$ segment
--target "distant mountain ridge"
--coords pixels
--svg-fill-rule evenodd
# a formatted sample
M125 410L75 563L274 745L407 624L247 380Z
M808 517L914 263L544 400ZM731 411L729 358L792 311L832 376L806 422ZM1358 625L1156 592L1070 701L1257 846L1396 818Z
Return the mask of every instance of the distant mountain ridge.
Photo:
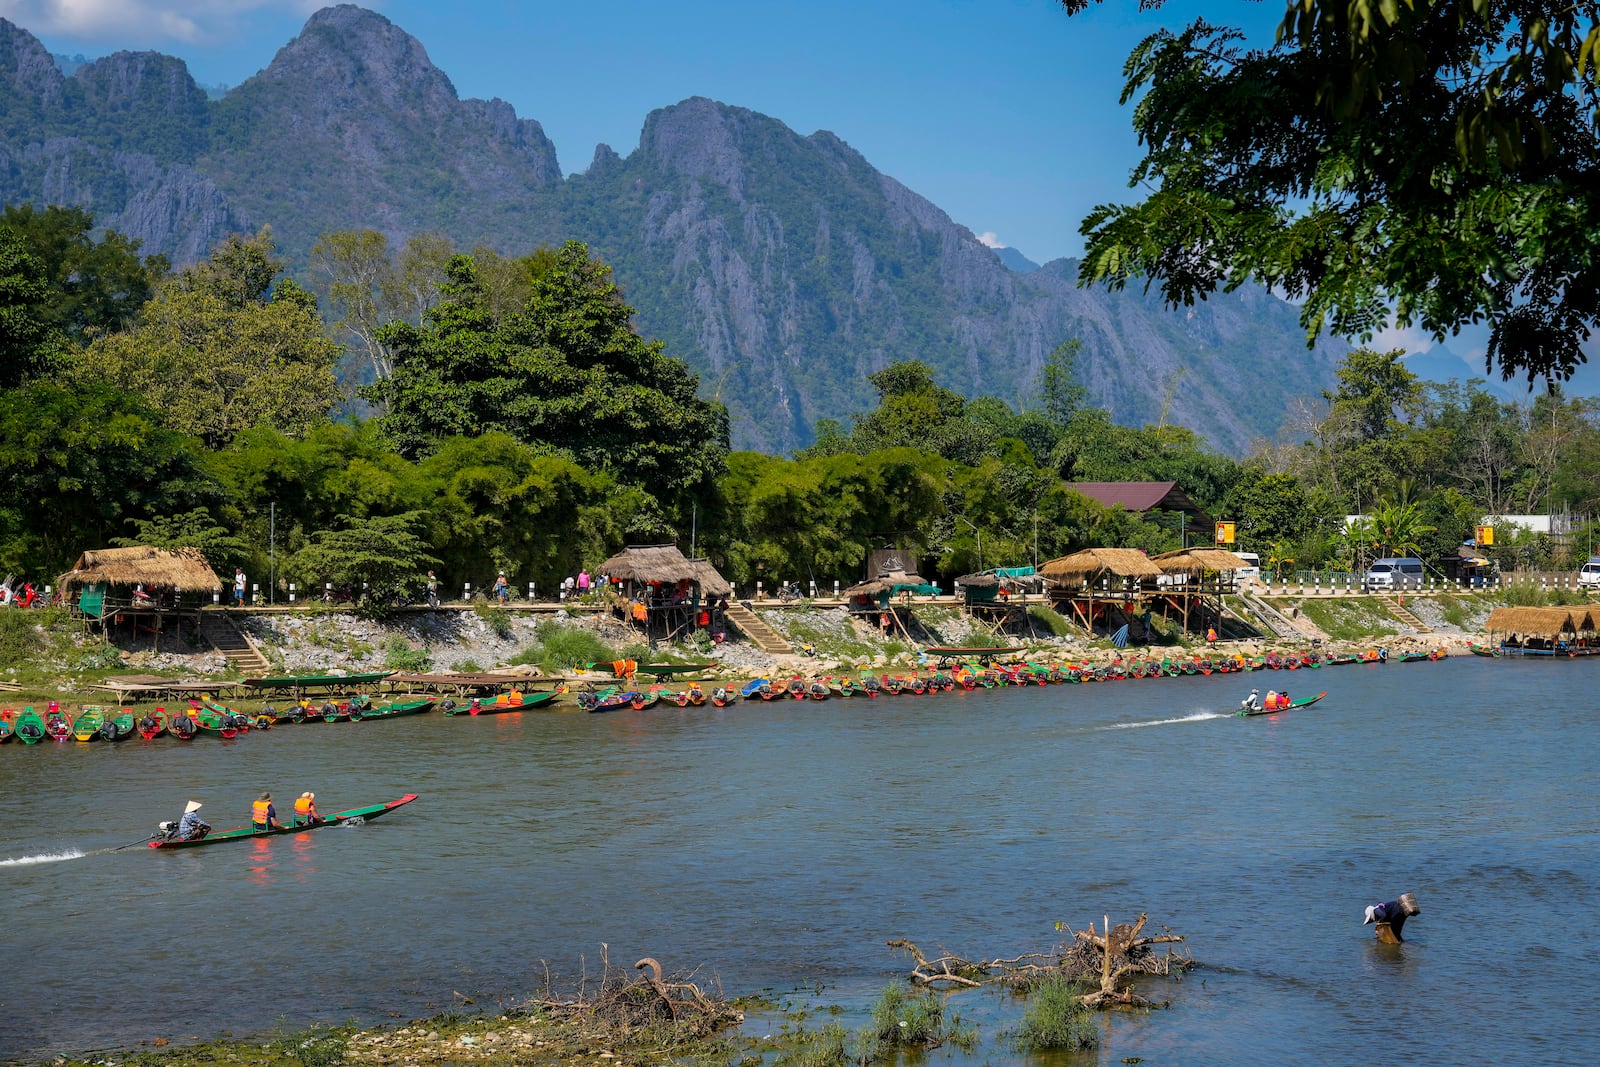
M587 171L564 180L543 127L499 100L463 100L416 40L376 13L346 4L317 12L261 73L210 102L177 58L125 51L84 64L66 79L36 38L0 19L0 200L71 203L180 263L199 259L225 234L269 224L286 256L301 264L319 233L373 227L398 240L423 229L444 232L461 247L486 245L511 254L576 237L613 265L643 330L701 371L703 392L729 404L737 446L782 452L807 443L818 417L847 419L873 402L865 376L896 359L923 358L952 389L1024 403L1044 358L1060 341L1079 336L1089 397L1124 422L1182 422L1230 451L1276 431L1291 400L1327 387L1346 346L1327 342L1307 351L1293 307L1255 288L1173 312L1146 295L1075 287L1075 262L1061 259L1021 274L943 211L886 175L832 133L799 134L773 118L698 97L647 116L637 149L624 157L601 144Z

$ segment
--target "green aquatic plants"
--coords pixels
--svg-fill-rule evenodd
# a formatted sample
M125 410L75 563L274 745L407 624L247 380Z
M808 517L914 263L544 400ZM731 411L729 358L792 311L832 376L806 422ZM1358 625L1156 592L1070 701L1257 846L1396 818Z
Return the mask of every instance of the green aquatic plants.
M976 1045L977 1027L964 1021L958 1013L947 1010L946 997L929 990L912 990L900 982L886 987L872 1009L870 1026L862 1035L861 1057L863 1062L885 1059L896 1049L934 1049L948 1044L968 1052Z
M1015 1051L1024 1053L1059 1049L1088 1050L1099 1046L1099 1032L1092 1012L1081 999L1091 989L1087 983L1070 979L1063 973L1048 973L1029 989L1027 1008L1019 1024L1005 1034L1006 1040Z

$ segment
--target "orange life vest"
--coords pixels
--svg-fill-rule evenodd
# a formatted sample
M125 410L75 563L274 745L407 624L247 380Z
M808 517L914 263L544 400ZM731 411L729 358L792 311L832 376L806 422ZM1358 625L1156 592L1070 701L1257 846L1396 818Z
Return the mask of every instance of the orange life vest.
M269 812L271 811L272 805L270 801L258 800L252 804L252 823L259 826L268 826Z
M309 797L299 797L295 802L294 810L297 815L304 816L308 816L313 809L314 803Z

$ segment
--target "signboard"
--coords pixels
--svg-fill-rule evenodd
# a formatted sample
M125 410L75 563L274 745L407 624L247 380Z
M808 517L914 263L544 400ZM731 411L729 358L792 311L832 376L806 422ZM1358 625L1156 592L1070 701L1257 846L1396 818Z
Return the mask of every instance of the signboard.
M1217 544L1226 544L1230 545L1235 543L1235 523L1230 521L1217 521L1215 525L1215 540Z
M1475 545L1480 546L1494 546L1494 527L1491 525L1479 525L1475 527Z

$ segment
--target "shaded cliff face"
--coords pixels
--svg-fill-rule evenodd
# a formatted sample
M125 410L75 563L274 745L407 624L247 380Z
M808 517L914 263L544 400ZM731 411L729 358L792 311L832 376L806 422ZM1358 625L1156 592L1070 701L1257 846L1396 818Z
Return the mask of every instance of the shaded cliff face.
M697 362L708 385L733 409L736 444L779 452L806 443L816 419L866 410L876 401L865 377L895 359L920 358L935 368L940 382L969 396L990 393L1017 405L1025 403L1045 358L1062 340L1083 340L1082 372L1091 400L1126 422L1174 421L1195 427L1221 447L1237 450L1276 430L1290 398L1323 389L1346 348L1329 343L1307 352L1294 308L1259 289L1244 289L1190 309L1168 310L1142 293L1076 288L1076 261L1063 260L1021 275L936 206L871 167L862 156L829 132L802 136L769 117L700 98L649 115L637 151L620 160L606 148L587 172L568 181L565 221L617 267L645 328Z
M210 103L179 61L151 53L119 53L63 77L33 37L0 19L0 199L67 203L91 208L98 220L183 263L202 258L225 234L269 224L290 262L303 262L319 234L335 229L376 228L397 241L422 230L443 231L459 245L522 254L542 242L582 239L613 265L644 330L702 373L702 392L729 405L736 446L782 452L808 443L817 418L847 419L875 402L865 376L898 359L922 358L951 389L1023 403L1047 354L1064 339L1084 340L1083 374L1091 399L1125 422L1180 421L1234 451L1277 429L1287 401L1331 384L1342 345L1307 351L1292 308L1261 290L1243 290L1192 309L1169 311L1142 294L1076 289L1070 260L1019 274L937 207L875 168L830 132L801 135L772 118L702 98L687 100L648 115L638 148L624 158L602 144L586 172L564 181L543 129L499 101L462 100L419 43L380 15L347 5L319 11L261 74Z

